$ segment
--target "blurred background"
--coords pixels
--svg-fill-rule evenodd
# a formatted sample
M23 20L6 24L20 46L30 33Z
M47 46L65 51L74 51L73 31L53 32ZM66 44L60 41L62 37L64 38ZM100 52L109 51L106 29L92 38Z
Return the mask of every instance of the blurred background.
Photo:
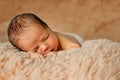
M22 13L33 13L40 17L41 19L47 23L52 30L55 30L61 32L69 32L77 34L81 36L84 40L97 39L108 39L114 41L120 41L120 0L0 0L0 42L7 41L7 27L11 18L12 18L16 15Z

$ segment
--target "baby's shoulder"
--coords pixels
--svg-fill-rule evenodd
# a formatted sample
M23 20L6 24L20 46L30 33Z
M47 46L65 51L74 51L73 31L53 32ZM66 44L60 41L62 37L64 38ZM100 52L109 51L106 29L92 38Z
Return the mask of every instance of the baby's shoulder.
M76 36L78 35L71 33L57 33L59 32L55 33L61 38L61 36L63 40L66 39L78 44L80 44L80 42L79 42L77 37Z
M80 47L80 44L79 43L73 36L61 33L57 33L57 35L59 39L61 45L63 49L68 49L78 47Z

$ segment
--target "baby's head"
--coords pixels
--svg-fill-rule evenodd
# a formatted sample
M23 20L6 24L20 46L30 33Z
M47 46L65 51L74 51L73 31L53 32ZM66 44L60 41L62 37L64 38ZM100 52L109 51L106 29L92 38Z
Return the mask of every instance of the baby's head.
M54 51L58 49L59 42L57 37L53 31L49 28L47 24L40 19L40 18L35 15L31 13L23 13L25 14L20 14L14 17L11 21L8 27L8 38L12 45L19 49L27 52L30 51L43 53L47 53L51 51Z

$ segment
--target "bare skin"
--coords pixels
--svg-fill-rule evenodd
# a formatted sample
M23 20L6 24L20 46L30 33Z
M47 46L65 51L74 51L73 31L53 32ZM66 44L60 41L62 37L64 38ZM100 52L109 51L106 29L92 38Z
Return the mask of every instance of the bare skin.
M47 54L48 53L53 51L57 51L64 50L72 48L76 48L80 47L80 45L76 39L72 36L67 35L58 33L53 31L49 28L45 28L45 29L37 25L33 25L31 26L25 30L26 31L22 34L20 36L18 40L17 45L21 50L28 52L35 52L30 54L32 55L33 57L34 53L39 53L43 55Z

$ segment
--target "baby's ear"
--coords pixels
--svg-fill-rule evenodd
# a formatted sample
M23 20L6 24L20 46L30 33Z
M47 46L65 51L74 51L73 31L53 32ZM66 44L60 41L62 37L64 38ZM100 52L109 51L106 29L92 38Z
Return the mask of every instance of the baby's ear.
M28 52L27 52L30 56L32 59L43 59L45 57L39 53L35 53L35 52L30 51Z

